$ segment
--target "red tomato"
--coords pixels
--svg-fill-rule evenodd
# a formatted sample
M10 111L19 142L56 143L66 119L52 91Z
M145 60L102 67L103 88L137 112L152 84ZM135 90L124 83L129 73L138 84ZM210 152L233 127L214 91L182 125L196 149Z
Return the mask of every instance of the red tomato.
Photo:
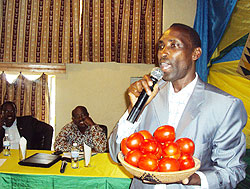
M176 143L178 143L181 151L183 153L181 154L186 154L186 153L191 155L192 156L194 154L195 146L194 142L190 139L188 138L181 138L177 140L176 139Z
M168 143L164 143L162 147L162 152L164 157L174 158L175 159L179 159L180 155L181 157L181 152L179 147L177 143L173 142L166 142Z
M162 172L178 171L179 171L179 167L180 167L178 160L171 158L166 157L162 158L159 162L159 171Z
M195 163L192 156L189 154L185 154L181 156L178 161L179 161L180 166L180 170L184 170L192 168L195 166Z
M136 133L131 134L128 138L126 142L126 145L130 150L139 149L140 145L141 145L141 143L144 139L142 135L140 133L136 132Z
M153 139L153 137L151 133L149 131L145 130L142 130L138 132L143 135L144 139Z
M160 143L157 143L157 147L156 154L155 154L158 159L160 159L162 156L162 147Z
M184 160L188 158L193 157L189 154L182 154L178 160Z
M156 152L158 145L157 141L156 141L152 139L145 139L141 144L139 150L140 148L140 150L143 154L150 153L155 154L157 151Z
M156 140L161 143L164 143L168 141L174 141L175 139L175 131L174 127L168 125L164 125L164 126L159 127L155 130L154 134L153 134Z
M150 153L146 154L143 154L140 159L138 163L138 167L141 169L149 171L156 171L158 168L158 161L156 156Z
M126 145L127 138L124 138L121 142L121 150L124 156L130 151L129 147L128 149Z
M138 163L141 156L142 156L142 152L141 154L140 150L136 149L135 150L129 151L125 157L124 158L125 161L131 165L132 165L136 167L138 167Z

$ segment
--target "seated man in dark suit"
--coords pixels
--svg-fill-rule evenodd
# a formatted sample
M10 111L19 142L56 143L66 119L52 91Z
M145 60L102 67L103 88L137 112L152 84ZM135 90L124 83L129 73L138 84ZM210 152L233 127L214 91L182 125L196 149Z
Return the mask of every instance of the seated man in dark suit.
M92 148L92 151L97 152L106 152L107 150L107 128L106 126L97 124L91 119L87 110L84 106L77 106L72 112L72 122L69 123L65 125L57 136L54 145L55 150L58 151L64 151L62 152L70 151L72 147L75 142L77 143L81 151L83 151L83 147L84 143Z
M11 102L12 101L7 101L1 105L0 126L0 149L4 148L3 147L3 138L6 132L7 134L8 132L11 145L11 149L18 149L19 147L19 141L21 137L24 137L27 141L27 149L48 150L52 149L51 148L53 132L53 127L44 122L40 121L35 118L31 116L27 116L17 117L16 116L17 111L15 103Z

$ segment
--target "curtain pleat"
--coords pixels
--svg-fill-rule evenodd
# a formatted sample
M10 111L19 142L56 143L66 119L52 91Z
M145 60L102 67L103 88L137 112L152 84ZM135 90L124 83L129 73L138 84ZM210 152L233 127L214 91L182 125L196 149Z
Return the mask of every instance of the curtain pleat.
M73 54L73 61L72 59L71 63L79 63L79 31L80 19L79 21L80 15L80 1L71 0L72 2L72 11L71 11L73 19L73 25L72 23L73 33L73 50L72 48Z
M4 48L5 34L5 28L6 30L5 23L6 15L7 9L6 11L7 7L7 0L3 0L1 4L1 17L0 15L1 21L1 39L0 44L1 42L0 47L0 61L3 61L4 52Z
M17 43L17 47L16 62L24 62L24 58L25 44L25 39L26 25L25 23L26 17L27 12L26 9L21 8L23 7L27 7L27 1L20 1L19 6L18 22L18 26Z
M17 116L31 115L39 120L49 123L49 113L50 111L49 106L49 102L48 77L46 74L42 74L38 79L32 81L28 79L20 73L16 80L12 83L9 83L6 78L4 71L0 75L1 80L0 83L0 94L1 104L6 101L12 101L16 103L17 109Z
M6 81L7 83L6 76L4 73L4 71L0 76L0 80L1 78L0 83L0 99L2 103L5 99L6 89L7 85Z
M49 18L50 10L50 1L43 1L43 10L42 15L41 37L41 42L40 55L37 54L37 57L40 57L40 62L43 63L49 63L48 59L49 45L49 22L50 16ZM40 18L41 18L41 17L39 14Z

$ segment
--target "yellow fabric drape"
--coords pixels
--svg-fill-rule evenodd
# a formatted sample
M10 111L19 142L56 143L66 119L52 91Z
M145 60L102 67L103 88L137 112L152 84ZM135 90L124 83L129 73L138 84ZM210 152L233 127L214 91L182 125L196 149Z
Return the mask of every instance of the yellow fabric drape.
M50 113L49 104L49 98L48 81L48 77L46 74L42 74L39 78L33 81L29 80L20 74L14 82L10 84L7 80L4 72L0 74L1 81L0 82L0 95L1 104L6 101L12 101L16 103L17 109L17 116L31 115L39 120L49 123L49 111Z
M68 1L60 0L62 1L48 0L22 0L18 1L10 0L2 0L0 3L0 32L1 36L0 41L0 62L13 62L44 63L79 63L79 12L80 2L73 0Z
M210 68L210 70L208 78L208 82L215 86L232 95L242 100L246 109L248 116L248 121L243 131L244 132L246 136L246 140L247 148L250 149L250 95L249 97L250 91L250 80L247 79L243 77L236 71L238 66L239 60L236 61L226 62L215 64Z
M156 61L156 50L157 42L162 33L162 0L143 0L139 1L129 0L94 0L86 1L82 0L81 30L80 33L80 61L101 62L111 62L134 63L141 63L154 64Z

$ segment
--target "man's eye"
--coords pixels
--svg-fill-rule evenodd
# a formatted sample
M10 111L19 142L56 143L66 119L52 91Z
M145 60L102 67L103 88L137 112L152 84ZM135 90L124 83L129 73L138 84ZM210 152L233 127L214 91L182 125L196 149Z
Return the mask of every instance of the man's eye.
M162 45L161 43L158 47L159 50L162 50L164 47L163 43Z

